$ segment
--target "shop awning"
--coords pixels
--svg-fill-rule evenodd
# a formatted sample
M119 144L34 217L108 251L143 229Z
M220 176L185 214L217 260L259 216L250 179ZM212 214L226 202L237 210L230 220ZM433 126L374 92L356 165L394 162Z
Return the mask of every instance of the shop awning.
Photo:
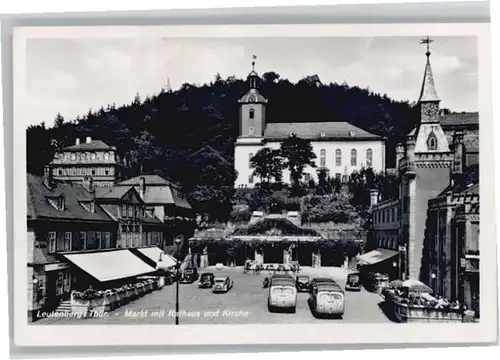
M161 249L155 246L155 247L140 248L136 249L143 255L148 258L156 264L160 259L160 257L163 252ZM164 254L162 258L162 262L165 264L163 265L168 267L177 265L176 264L176 259L175 259L171 256L165 253Z
M370 251L370 252L358 256L358 263L361 265L372 265L383 261L395 256L399 254L399 252L397 251L386 249L378 248L378 249Z
M134 277L151 273L156 269L147 264L127 249L121 250L107 251L91 253L67 254L63 256L73 264L99 281L104 282Z

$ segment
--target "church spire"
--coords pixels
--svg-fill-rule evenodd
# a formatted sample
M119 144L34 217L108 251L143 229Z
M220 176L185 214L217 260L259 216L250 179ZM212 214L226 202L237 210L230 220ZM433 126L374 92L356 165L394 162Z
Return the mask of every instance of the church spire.
M425 54L427 58L421 90L419 98L419 102L436 102L440 101L436 91L435 84L430 62L430 56L431 54L429 46L433 41L427 36L426 38L421 40L419 44L426 44L427 50Z

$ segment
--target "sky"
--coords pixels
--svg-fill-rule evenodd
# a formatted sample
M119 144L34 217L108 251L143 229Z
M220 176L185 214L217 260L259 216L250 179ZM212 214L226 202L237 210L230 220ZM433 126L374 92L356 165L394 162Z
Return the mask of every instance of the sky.
M343 83L368 89L396 100L417 101L425 65L425 45L419 44L419 37L383 37L280 38L159 38L133 39L28 39L26 45L26 76L29 104L27 110L30 124L45 123L50 126L58 112L67 120L72 120L78 115L84 115L91 109L95 110L113 103L120 105L132 102L137 93L142 97L157 93L169 83L174 91L184 83L201 84L212 81L218 72L224 78L234 75L238 78L245 78L251 69L252 55L257 56L255 69L260 74L273 70L281 76L295 82L308 75L317 74L323 83ZM478 111L478 71L477 42L474 37L435 37L431 47L431 61L438 95L441 99L441 106L456 111Z

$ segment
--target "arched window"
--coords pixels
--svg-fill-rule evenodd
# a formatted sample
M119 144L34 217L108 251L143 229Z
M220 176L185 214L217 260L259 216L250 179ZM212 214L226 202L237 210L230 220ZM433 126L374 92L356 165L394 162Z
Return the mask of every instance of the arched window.
M431 132L428 137L427 142L428 150L436 150L437 148L437 138L433 131Z
M250 119L254 119L255 113L254 109L249 109L249 117Z
M356 166L357 164L357 153L356 149L352 149L351 152L351 166Z
M326 165L326 151L325 149L321 149L320 152L320 167L325 167Z
M253 157L254 156L253 153L250 153L249 156L249 168L252 168L251 161L251 160Z
M366 166L368 167L372 167L373 154L372 149L367 149L366 152Z
M255 134L255 127L252 125L250 125L249 128L249 135L252 136Z
M336 149L335 154L335 165L338 166L342 166L341 157L341 151L340 149Z

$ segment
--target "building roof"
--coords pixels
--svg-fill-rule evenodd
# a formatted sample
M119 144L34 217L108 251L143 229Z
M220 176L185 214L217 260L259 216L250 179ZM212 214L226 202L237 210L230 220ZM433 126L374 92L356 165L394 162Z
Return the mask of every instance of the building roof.
M111 187L97 187L95 191L95 194L96 198L101 199L107 199L112 200L110 199L118 200L122 198L123 198L123 196L134 188L133 186L129 186L127 187L123 186L121 187L113 186Z
M154 174L152 175L141 175L121 182L110 188L118 194L126 189L133 187L138 191L141 184L141 178L144 178L145 186L145 190L143 200L146 204L158 204L175 205L180 208L191 209L191 205L189 203L182 195L178 188L174 184L158 175Z
M357 127L347 122L294 122L290 123L271 123L267 124L263 138L280 140L288 138L291 134L295 134L297 137L305 139L322 140L383 140L384 138Z
M77 145L73 145L68 147L66 147L62 150L69 151L79 151L100 150L114 150L115 148L107 144L100 140L92 140L89 142L84 142Z
M116 184L115 186L139 186L141 183L141 178L145 178L144 179L146 186L149 185L173 185L171 182L156 174L144 174L146 175L141 175L133 178L122 181Z
M53 181L50 189L45 186L43 177L39 177L31 174L27 174L28 212L28 218L32 219L47 218L51 218L64 220L64 219L76 221L113 221L99 206L95 205L95 212L90 212L81 205L80 201L92 199L92 195L81 185L74 184L67 182ZM60 196L64 196L64 210L59 210L50 204L49 199Z
M460 113L452 113L444 114L441 116L439 121L444 128L450 128L464 126L469 126L474 125L479 127L479 112L462 112Z
M240 98L239 102L242 103L267 103L267 99L262 95L260 93L257 89L253 88L251 88L247 93Z
M447 186L438 196L445 195L445 194L451 191L454 193L468 193L479 194L479 164L475 164L464 168L463 176L462 176L460 181L456 182L453 186Z
M419 98L419 102L440 101L436 91L434 79L429 58L430 53L428 53L426 65L425 67L424 76L421 89Z

